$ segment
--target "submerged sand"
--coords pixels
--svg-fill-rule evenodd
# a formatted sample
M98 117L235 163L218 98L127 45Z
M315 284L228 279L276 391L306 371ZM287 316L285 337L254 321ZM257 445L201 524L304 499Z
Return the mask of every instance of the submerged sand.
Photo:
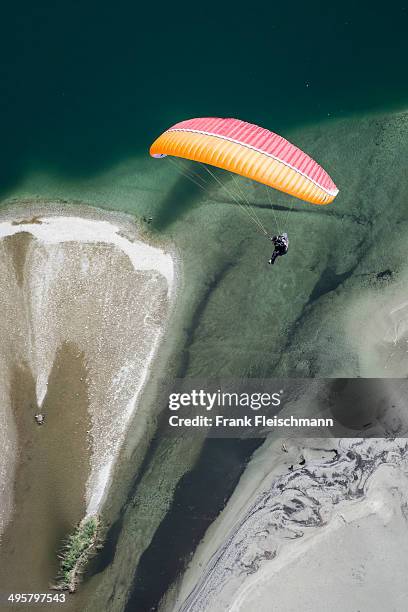
M210 527L183 574L163 598L160 610L167 612L274 610L316 612L355 610L362 612L405 611L408 594L406 583L408 542L407 533L408 448L406 439L340 440L322 434L322 439L286 442L286 452L273 434L255 454L223 511ZM273 375L308 377L406 378L408 372L407 273L406 245L408 236L406 174L403 166L407 151L408 114L404 112L383 117L361 118L299 130L297 136L333 162L333 172L341 191L326 219L312 211L298 214L299 222L292 225L298 255L304 258L296 262L292 252L272 289L276 292L265 308L269 326L256 322L270 351L259 351ZM399 436L401 422L407 422L406 397L402 396L395 422L385 427L388 435ZM373 382L373 416L377 417L377 407L387 383ZM231 308L224 309L233 325L238 320ZM358 414L359 406L350 404L350 416ZM263 301L265 281L256 295ZM248 330L256 337L255 324ZM292 320L286 328L286 316Z
M48 206L35 216L20 209L9 211L0 225L0 281L3 288L0 298L2 315L0 322L0 390L2 417L0 439L3 450L0 460L0 498L2 541L0 548L0 580L3 590L47 588L56 571L56 551L62 539L85 514L98 512L104 499L114 465L148 374L168 317L175 289L174 259L171 254L140 239L134 226L126 217L88 212L81 217L65 206L63 215L58 215L56 207ZM39 427L33 418L37 412L45 413L45 424Z

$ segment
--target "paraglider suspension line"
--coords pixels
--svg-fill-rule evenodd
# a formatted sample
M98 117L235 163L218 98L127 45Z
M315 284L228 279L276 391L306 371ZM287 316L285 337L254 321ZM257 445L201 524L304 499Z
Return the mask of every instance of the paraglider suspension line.
M180 173L192 182L201 189L206 191L206 183L204 179L199 175L191 170L187 169L184 165L178 163L173 159L169 156L169 161L177 168Z
M253 216L257 221L259 226L261 227L265 234L269 237L269 235L262 223L254 207L251 207L251 205L244 191L239 184L239 182L233 174L231 174L232 179L235 186L240 195L241 199L245 201L248 208L247 210L251 212Z
M277 228L277 231L278 235L282 234L282 231L278 222L278 219L273 205L272 200L270 193L270 188L267 186L265 186L267 191L268 200L269 200L270 207L274 216L275 224Z
M261 230L263 234L269 238L269 234L257 216L253 214L251 214L252 210L250 206L247 207L241 202L237 198L228 188L225 184L223 184L215 174L205 165L201 164L204 168L216 181L221 187L225 189L230 196L241 208L248 216L251 221Z

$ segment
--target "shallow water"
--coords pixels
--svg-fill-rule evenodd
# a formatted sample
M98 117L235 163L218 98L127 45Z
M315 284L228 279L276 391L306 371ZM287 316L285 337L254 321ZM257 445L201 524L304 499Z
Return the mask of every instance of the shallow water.
M184 281L182 298L168 342L179 346L174 356L173 370L184 376L268 376L277 375L324 376L370 376L359 337L365 337L367 303L360 304L361 296L374 301L391 291L393 308L398 300L398 286L404 292L406 235L408 230L405 196L403 161L407 154L407 115L358 119L305 129L293 134L294 141L302 140L317 157L324 151L330 164L338 168L340 194L333 207L325 209L299 204L289 216L289 231L292 238L290 254L272 270L268 266L269 244L254 232L235 205L213 192L210 200L204 202L200 192L189 210L182 206L166 225L164 233L172 237L184 256ZM140 602L140 588L144 599L157 606L166 578L166 570L160 559L174 525L158 528L165 515L180 474L192 468L188 458L192 444L185 440L178 445L158 441L151 451L135 490L131 490L129 498L138 502L128 507L122 518L122 538L116 538L113 548L118 556L106 576L101 602L110 591L108 584L117 575L126 583L129 571L117 558L132 558L135 565L143 548L147 550L136 573L134 597ZM263 208L265 193L258 186L248 186L248 194L261 205L258 211L265 224L273 224L274 218L269 208ZM392 343L371 334L372 341L378 345L382 357L380 375L393 375L386 367ZM163 568L163 579L143 587L142 579L147 567L153 567ZM276 193L273 202L284 209L275 211L279 220L286 217L287 197ZM155 487L154 508L146 519L143 508L149 502L151 487ZM144 536L128 540L141 520L144 526ZM122 595L117 603L110 601L110 610L122 610L126 596ZM163 473L163 458L176 468L174 475ZM208 450L204 461L215 468L218 459ZM225 504L215 500L211 513L218 513ZM357 329L350 330L350 320L359 321ZM186 563L188 555L180 543L180 549ZM203 501L208 492L204 486L202 493ZM115 594L120 590L115 578ZM394 239L392 251L387 245Z
M85 513L85 487L89 466L87 431L90 425L86 414L87 398L87 389L84 381L85 367L74 346L65 345L58 353L49 381L49 391L41 409L46 416L45 425L39 426L35 423L34 415L38 410L36 402L34 381L28 368L16 367L11 379L12 410L17 422L19 451L14 492L15 511L10 522L3 535L0 550L0 582L3 593L14 592L46 592L56 576L58 568L57 554L66 535Z

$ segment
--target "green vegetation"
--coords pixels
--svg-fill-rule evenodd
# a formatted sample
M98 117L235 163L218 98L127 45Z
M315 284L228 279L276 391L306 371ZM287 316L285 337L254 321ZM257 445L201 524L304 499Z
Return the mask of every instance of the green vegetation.
M74 532L68 537L59 556L61 561L60 566L60 572L57 578L57 583L54 588L60 590L67 590L70 592L75 592L79 582L81 575L85 569L90 559L101 545L100 533L101 529L100 518L96 515L83 519L76 528Z

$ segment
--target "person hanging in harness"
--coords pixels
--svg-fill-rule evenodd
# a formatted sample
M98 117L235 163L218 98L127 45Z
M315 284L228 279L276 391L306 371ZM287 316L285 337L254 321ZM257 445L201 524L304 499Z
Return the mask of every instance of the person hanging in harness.
M273 265L278 257L284 255L288 252L289 242L287 232L270 238L274 246L274 250L268 262L269 264Z

